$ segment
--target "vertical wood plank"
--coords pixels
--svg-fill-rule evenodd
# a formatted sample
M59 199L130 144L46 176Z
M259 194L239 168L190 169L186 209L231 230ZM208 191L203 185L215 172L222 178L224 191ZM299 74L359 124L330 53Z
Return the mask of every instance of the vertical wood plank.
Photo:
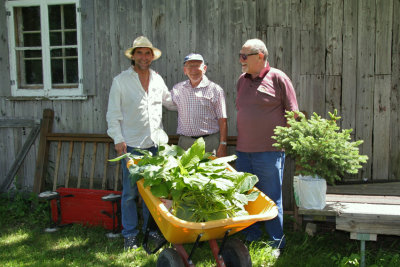
M372 152L373 111L374 97L374 65L370 60L375 58L375 18L375 1L371 0L367 0L358 2L358 41L357 66L364 66L357 69L357 75L356 122L356 140L362 139L364 142L360 147L360 152L367 155L370 159L368 164L364 165L362 169L359 173L359 178L372 178L371 168L371 164L374 160Z
M81 183L83 170L84 162L85 150L85 146L86 142L82 142L81 145L81 150L79 164L78 179L77 184L77 188L81 188Z
M358 12L358 8L357 1L344 1L343 30L343 63L342 86L341 109L342 123L342 127L346 129L355 129L356 125L356 108L357 78L357 38L358 26L357 22ZM353 139L355 134L353 130Z
M93 189L93 184L95 169L96 164L97 146L97 142L95 142L94 141L92 154L91 159L91 168L89 182L89 189Z
M315 20L314 22L315 16L315 7L316 3L315 2L319 0L310 0L308 1L300 1L301 7L301 22L302 30L309 30L314 28Z
M57 188L58 180L58 176L60 161L62 145L62 142L60 141L58 141L57 150L56 163L54 172L53 181L53 189L51 190L55 191Z
M69 182L71 170L72 156L73 152L74 142L72 141L70 141L69 146L68 159L66 172L65 183L65 187L68 188L69 186Z
M343 0L327 0L326 23L326 74L331 75L338 75L342 74L342 56L343 50L342 46L343 42L342 37L343 15Z
M394 180L400 180L400 153L398 148L400 147L400 110L399 106L400 100L400 18L400 0L393 0L393 34L392 45L393 43L392 52L392 72L391 85L390 108L390 151L389 174L389 179Z
M118 182L120 174L120 169L121 161L118 161L115 169L114 180L114 191L117 191L118 189Z
M104 159L103 170L102 188L104 190L106 189L107 175L108 164L109 154L109 149L110 145L111 144L107 143L105 145Z
M324 113L326 118L328 118L328 112L334 113L333 112L336 108L340 113L341 95L341 76L339 75L327 75L325 78L326 82L325 89L326 95L325 100L326 104Z
M387 0L383 2L377 2L376 9L376 46L375 59L376 57L375 66L375 74L391 74L391 66L392 48L391 50L392 42L392 28L393 20L392 22L393 10L393 0Z
M303 62L301 62L301 45L299 45L301 42L301 5L300 0L293 0L290 7L291 11L290 15L291 19L291 38L292 48L290 56L291 60L291 79L295 89L297 98L299 98L300 94L300 75L302 71L302 67Z
M289 28L275 27L267 27L267 36L265 37L266 43L269 53L268 61L270 62L270 65L279 69L286 73L291 78L291 58L287 55L290 55L292 47L291 36L291 31Z
M309 117L315 112L323 117L323 115L325 112L325 77L322 75L301 75L300 90L301 92L298 101L300 111L306 111Z
M310 61L312 62L311 67L311 74L325 74L326 72L325 68L326 64L326 39L325 35L326 29L326 0L320 0L316 1L315 10L315 21L314 30L312 34L311 56Z
M372 180L388 180L389 170L388 171L389 164L390 142L390 131L386 130L390 128L390 107L391 75L377 75L375 78L374 103L374 107L373 150L373 173Z

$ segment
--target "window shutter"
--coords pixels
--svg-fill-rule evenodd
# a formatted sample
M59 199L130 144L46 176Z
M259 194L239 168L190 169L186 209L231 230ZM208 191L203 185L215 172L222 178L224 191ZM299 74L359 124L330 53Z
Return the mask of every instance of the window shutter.
M0 38L0 96L11 96L11 88L10 83L11 85L10 76L8 54L9 49L8 46L8 42L7 27L0 26L0 36L2 36L5 38ZM7 25L6 21L7 17L6 9L4 4L0 4L0 25Z
M94 24L94 0L86 0L81 2L81 6L80 11L82 29L82 44L83 80L80 82L83 82L83 86L84 94L90 96L96 95L96 82L95 71L96 67L95 62L95 52L94 50L95 46L94 31L95 33Z

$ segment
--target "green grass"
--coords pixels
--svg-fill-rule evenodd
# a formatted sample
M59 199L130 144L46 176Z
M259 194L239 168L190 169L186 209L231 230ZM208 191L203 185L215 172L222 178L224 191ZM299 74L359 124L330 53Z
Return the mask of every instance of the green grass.
M43 229L47 226L48 217L46 204L39 202L35 196L22 197L20 193L11 197L7 195L0 196L0 266L155 266L159 252L153 255L149 255L141 248L134 251L123 251L123 238L109 239L104 235L107 231L101 228L76 225L67 226L54 233L44 233ZM338 231L324 231L313 237L309 236L303 232L295 232L291 230L291 217L286 217L285 231L287 238L287 245L285 251L277 261L271 255L271 247L265 242L252 242L248 247L254 266L359 266L360 262L360 241L349 240L349 233ZM400 266L400 237L378 235L378 242L366 242L366 260L367 266ZM216 265L208 244L204 243L196 251L192 261L199 267L212 266ZM184 246L189 251L192 243ZM236 235L240 237L240 233Z

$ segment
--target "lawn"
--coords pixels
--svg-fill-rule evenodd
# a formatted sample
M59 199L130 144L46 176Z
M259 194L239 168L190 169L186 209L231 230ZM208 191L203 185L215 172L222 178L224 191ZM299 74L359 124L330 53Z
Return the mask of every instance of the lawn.
M150 256L141 248L134 251L123 251L123 238L108 239L105 235L107 231L101 228L76 225L67 226L54 233L44 233L44 229L48 224L48 215L45 203L38 202L36 196L30 195L23 197L19 192L12 197L8 194L0 195L0 266L155 266L159 252ZM249 250L254 266L360 266L360 241L349 240L349 233L338 231L333 231L329 225L323 225L318 234L313 237L309 236L303 232L296 232L292 230L291 217L286 216L285 232L287 239L287 246L283 254L276 260L271 255L271 248L265 241L255 242L248 245ZM367 266L400 266L400 236L378 236L378 242L366 242L366 260ZM197 266L216 266L209 247L206 243L196 250L193 261Z

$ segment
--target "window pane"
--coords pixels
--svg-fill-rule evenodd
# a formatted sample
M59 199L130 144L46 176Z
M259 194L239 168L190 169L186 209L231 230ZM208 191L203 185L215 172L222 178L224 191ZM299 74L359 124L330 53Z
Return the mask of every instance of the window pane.
M75 48L68 48L70 49L65 49L66 51L66 56L71 57L77 57L77 49Z
M42 60L42 55L40 50L27 50L23 51L17 51L16 56L17 54L17 63L18 79L18 83L20 88L43 88L42 84L43 84Z
M40 7L19 7L14 9L14 17L16 25L18 24L18 27L16 27L15 36L16 47L28 47L41 46L40 17Z
M61 29L61 10L60 12L61 6L57 5L49 5L48 9L49 15L49 26L50 30L57 30Z
M62 45L62 33L60 32L50 32L50 45L53 46L58 46Z
M40 7L38 6L35 6L31 7L27 7L15 8L17 9L21 9L22 11L23 31L40 31Z
M25 47L30 47L41 46L41 37L40 33L26 33L24 34L23 35L23 39L21 44L19 45Z
M76 9L74 4L69 4L71 5L64 5L64 18L65 28L68 29L75 29L77 28L76 23Z
M27 60L26 63L26 83L29 84L42 84L43 82L42 63L42 61L40 60Z
M51 52L51 56L52 60L54 58L62 57L63 53L62 54L62 49L52 49Z
M77 43L76 31L72 31L70 32L65 32L65 44L68 45L76 45Z
M69 59L66 61L67 75L67 83L78 83L78 63L77 59Z
M51 66L52 75L52 83L56 83L59 84L63 83L63 60L59 59L55 59L51 60L51 62L52 68Z
M52 78L53 88L61 88L59 84L68 84L69 87L72 84L78 84L78 56L77 48L60 48L58 49L51 49L51 60Z

